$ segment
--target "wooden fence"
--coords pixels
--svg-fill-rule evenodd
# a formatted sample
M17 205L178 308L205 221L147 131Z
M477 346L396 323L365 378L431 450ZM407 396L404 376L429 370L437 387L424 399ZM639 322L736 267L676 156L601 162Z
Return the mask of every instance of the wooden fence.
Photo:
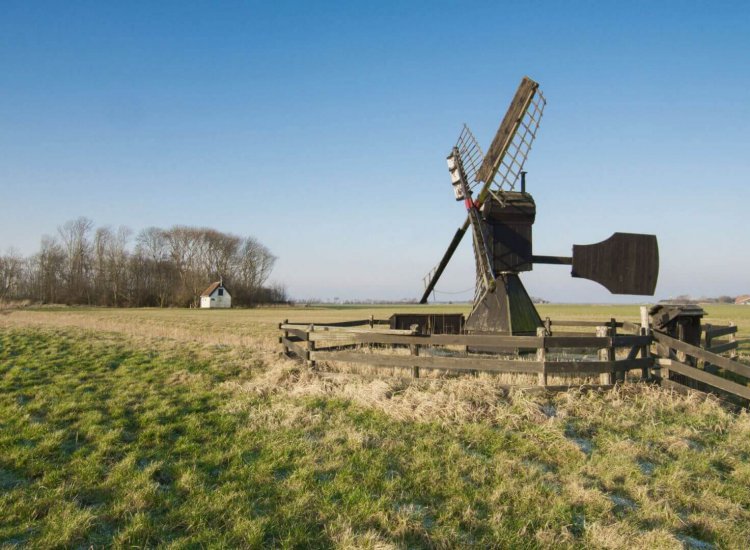
M737 357L738 342L736 336L737 330L737 326L731 324L727 326L722 326L707 324L701 325L702 333L702 338L701 343L703 348L710 352L718 354L729 352L732 359ZM729 336L729 340L721 340L721 338Z
M312 368L321 363L342 363L405 369L415 378L419 378L421 369L454 372L481 372L536 375L538 387L550 389L570 387L548 385L548 376L598 377L600 387L624 380L627 371L640 370L640 378L658 380L662 385L679 390L689 388L750 400L750 366L735 360L737 351L736 326L702 325L701 348L651 329L646 318L639 324L612 319L608 321L546 320L535 336L474 335L462 334L421 334L416 330L389 329L389 321L371 318L325 324L283 322L279 325L283 354L303 360ZM407 354L393 353L392 348L408 350ZM497 353L481 353L491 350Z
M658 332L654 332L653 337L656 342L670 349L668 356L659 357L655 360L661 369L660 376L662 385L679 390L687 388L750 400L750 365L720 355L711 349L725 351L736 350L736 341L733 342L734 346L719 345L707 349L692 345ZM720 334L736 334L736 327L723 327L735 329L732 331L720 332Z
M641 333L641 326L618 322L613 319L606 323L583 321L547 321L546 325L538 329L536 336L522 336L443 334L422 335L412 330L396 330L382 327L388 322L371 319L323 325L284 322L278 326L282 333L280 340L285 354L302 359L312 367L321 362L365 364L374 367L398 367L410 370L413 377L418 378L422 369L456 372L481 372L537 375L538 386L548 387L548 375L599 376L599 385L610 385L619 380L624 380L626 371L639 370L645 379L654 363L649 351L651 336ZM586 351L595 358L586 360L565 358L561 351L570 353ZM592 334L558 331L556 327L580 327L596 330ZM408 348L409 356L383 352L385 348ZM499 355L490 355L477 352L489 349L506 353Z

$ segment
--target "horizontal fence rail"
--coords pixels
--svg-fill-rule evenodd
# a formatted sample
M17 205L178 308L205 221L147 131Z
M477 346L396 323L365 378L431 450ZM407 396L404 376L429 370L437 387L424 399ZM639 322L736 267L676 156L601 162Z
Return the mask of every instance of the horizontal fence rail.
M279 326L283 353L305 361L312 367L319 363L347 363L380 367L393 367L411 369L412 377L419 377L420 369L454 372L480 372L536 375L540 386L547 386L547 376L599 376L600 385L606 386L623 379L626 371L639 370L646 377L654 363L648 349L652 337L640 333L641 327L611 320L606 322L556 321L547 320L545 326L539 329L536 336L517 336L490 334L422 334L415 330L394 329L386 328L387 321L371 319L365 320L323 324L282 322ZM561 354L585 349L590 352L587 360L553 359L550 355L551 349ZM596 328L596 333L552 331L555 326ZM410 355L382 353L383 348L408 348Z
M729 352L731 357L736 358L737 356L738 342L736 336L738 328L734 325L722 326L707 324L701 326L702 336L702 347L713 353L719 354ZM729 340L721 340L717 341L717 339L729 336Z
M583 384L599 387L608 387L624 378L627 371L640 370L642 379L656 379L664 386L680 390L697 389L750 400L750 365L734 360L737 352L737 326L701 325L701 346L696 346L658 331L653 331L646 321L639 324L611 319L607 321L555 320L546 319L535 335L517 336L490 334L422 334L414 324L410 329L391 329L390 320L371 318L321 324L283 321L278 327L282 334L279 339L284 354L305 361L311 368L320 363L336 363L410 369L412 377L418 378L421 369L449 372L480 372L537 375L539 387L550 389L570 387L547 384L547 376L598 376L600 384ZM384 352L394 348L408 349L408 354ZM572 360L564 355L582 352L582 358ZM720 354L730 352L731 358Z
M661 368L660 376L663 385L679 390L687 388L750 400L750 366L739 361L720 355L714 351L718 346L707 349L695 346L659 332L653 332L654 341L669 348L669 357L658 358L658 364ZM721 335L736 334L736 326L713 329ZM683 356L682 360L677 359L679 354Z

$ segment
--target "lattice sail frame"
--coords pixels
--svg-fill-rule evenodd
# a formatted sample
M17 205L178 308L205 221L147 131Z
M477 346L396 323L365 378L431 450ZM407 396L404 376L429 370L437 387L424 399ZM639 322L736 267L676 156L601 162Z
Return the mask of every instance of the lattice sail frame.
M546 104L546 100L541 90L537 89L514 134L508 149L491 184L490 189L495 192L504 191L514 191L517 184L520 179L523 168L537 134Z
M468 126L465 123L456 143L456 148L458 149L464 172L466 175L468 187L472 190L477 186L477 173L484 160L484 154L476 139Z

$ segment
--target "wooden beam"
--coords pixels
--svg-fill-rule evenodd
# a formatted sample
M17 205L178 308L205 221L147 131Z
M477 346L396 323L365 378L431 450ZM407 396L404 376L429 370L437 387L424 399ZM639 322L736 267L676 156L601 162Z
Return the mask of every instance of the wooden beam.
M707 351L718 354L733 350L738 348L738 344L735 340L731 342L728 342L714 345L710 347Z
M709 334L711 338L716 338L727 335L733 334L737 332L737 326L725 326L705 325L701 328L703 328L707 336L709 336Z
M554 319L550 321L552 326L568 326L591 327L597 327L611 324L610 321L601 321L567 320L554 320ZM615 324L619 327L623 326L623 322L618 322Z
M546 348L582 348L589 347L596 348L607 347L612 344L611 338L607 337L591 336L583 335L585 336L573 337L560 337L554 336L546 337L544 344Z
M664 345L698 359L701 359L726 370L745 377L750 378L750 366L744 364L716 354L699 347L691 345L666 335L660 332L654 331L653 336L656 341Z
M361 326L354 326L320 325L314 324L314 332L351 333L364 333L410 335L415 334L415 331L407 329L395 329L376 327L370 328L368 324ZM281 329L290 330L294 329L299 330L306 330L310 325L297 324L293 325L285 324L280 327Z
M654 364L653 359L649 358L647 359L636 359L613 361L550 361L546 362L546 369L549 374L605 374L613 372L623 372L635 369L640 369L650 367Z
M447 370L475 370L491 372L520 373L537 373L542 372L542 364L535 361L507 360L449 357L413 356L406 356L375 354L368 354L353 352L326 352L316 351L311 353L311 359L318 361L337 361L355 363L361 363L373 365L392 366L411 368L415 366L420 367Z
M653 340L651 336L641 335L619 335L619 334L614 337L614 346L617 347L642 346L649 345Z
M662 360L658 362L663 365L667 361L670 363L666 365L670 371L683 375L694 380L696 380L738 396L750 400L750 386L742 385L719 376L708 373L700 369L682 363L675 360Z
M468 216L465 222L456 232L449 246L434 272L424 291L419 303L423 304L427 303L429 296L432 292L444 270L449 262L467 230L470 224Z
M531 259L532 263L542 264L557 265L572 265L572 257L553 256L533 255Z
M309 360L309 352L297 343L282 337L282 343L287 351L287 353L292 352L301 359L305 360Z
M414 344L427 345L444 345L477 346L515 348L536 348L544 343L536 336L506 336L484 335L452 335L448 334L430 335L414 335L384 334L380 332L352 332L345 335L354 338L360 343L383 344L395 344L410 345ZM316 332L309 334L311 340L318 341L323 341L336 338L336 332Z
M289 328L284 328L282 327L287 335L293 336L297 338L301 341L308 341L308 334L306 330L295 329Z

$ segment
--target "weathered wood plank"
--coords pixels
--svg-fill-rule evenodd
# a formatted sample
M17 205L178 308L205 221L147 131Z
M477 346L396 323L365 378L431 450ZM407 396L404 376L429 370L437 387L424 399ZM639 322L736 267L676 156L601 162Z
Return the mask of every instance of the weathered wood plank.
M750 399L750 387L728 380L719 376L708 373L700 369L679 362L674 360L662 360L658 363L663 364L671 371L733 394L746 399ZM666 366L666 361L670 362Z
M599 321L557 320L551 320L551 327L560 326L571 326L588 327L609 326L612 322L607 320ZM616 325L619 329L624 324L621 322L617 322Z
M385 334L381 332L357 332L348 334L354 337L361 343L382 344L395 344L410 345L414 344L427 345L445 345L478 346L513 348L536 348L542 345L542 340L533 336L507 336L485 335L450 335L446 334L434 335L416 335ZM315 332L310 333L310 339L316 341L326 340L328 338L335 337L336 332L317 332L317 327Z
M301 341L308 341L308 334L306 330L303 330L287 328L283 330L285 330L288 335L291 335L297 338Z
M308 331L309 327L313 325L313 332L350 333L366 333L385 334L408 335L416 334L414 330L394 329L378 327L369 327L369 324L362 326L353 326L353 327L329 325L318 325L286 324L281 326L281 330L286 330L295 329Z
M738 341L729 342L713 345L706 351L718 354L733 350L738 348Z
M292 352L296 355L301 359L305 360L309 360L309 353L307 349L303 348L300 344L290 340L282 337L282 341L283 345L287 348L288 352Z
M538 376L539 385L546 386L548 379L546 369L545 367L546 363L546 350L543 346L537 349L537 353L536 357L538 362L542 364L542 370ZM545 341L546 339L547 329L544 327L537 327L537 336Z
M419 356L403 356L376 354L367 354L352 352L326 352L316 351L311 354L311 359L318 361L336 361L387 366L410 367L420 367L447 370L478 370L492 372L521 373L538 373L542 371L542 364L535 361L522 361L470 358L462 358Z
M632 333L636 335L640 335L642 326L639 324L628 322L617 323L625 330Z
M583 348L587 347L596 348L607 347L611 345L611 339L608 337L588 336L569 337L550 336L545 338L544 347L549 348L564 348L579 347Z
M595 336L595 334L591 332L564 331L560 330L553 330L550 335L556 337L586 337Z
M609 337L602 337L585 335L575 336L549 336L545 337L525 336L467 335L454 335L444 334L434 335L404 334L405 330L397 333L380 330L362 331L349 329L339 330L321 330L316 326L314 331L309 333L309 339L313 341L320 341L331 340L338 338L352 338L361 343L377 344L428 345L446 345L479 346L503 348L536 348L543 347L556 349L575 348L600 348L613 346L620 347L628 347L636 345L648 345L652 339L648 336L623 335L616 336L614 341Z
M676 350L684 352L688 355L708 362L714 365L748 378L750 378L750 366L741 363L716 354L699 347L688 344L659 332L654 331L653 336L656 341Z
M737 326L725 326L707 325L703 325L702 329L703 329L705 334L711 338L716 338L727 335L733 334L737 332Z
M619 347L642 346L649 345L652 341L651 336L639 335L618 335L614 337L614 341L613 343L615 347Z
M650 367L654 364L651 358L645 359L635 359L615 361L550 361L546 362L546 369L548 374L600 374L614 372L623 372L635 369L640 369Z
M694 392L702 396L707 397L709 394L700 390L683 385L676 381L662 378L659 384L663 387L671 389L681 394L687 394L691 392Z

